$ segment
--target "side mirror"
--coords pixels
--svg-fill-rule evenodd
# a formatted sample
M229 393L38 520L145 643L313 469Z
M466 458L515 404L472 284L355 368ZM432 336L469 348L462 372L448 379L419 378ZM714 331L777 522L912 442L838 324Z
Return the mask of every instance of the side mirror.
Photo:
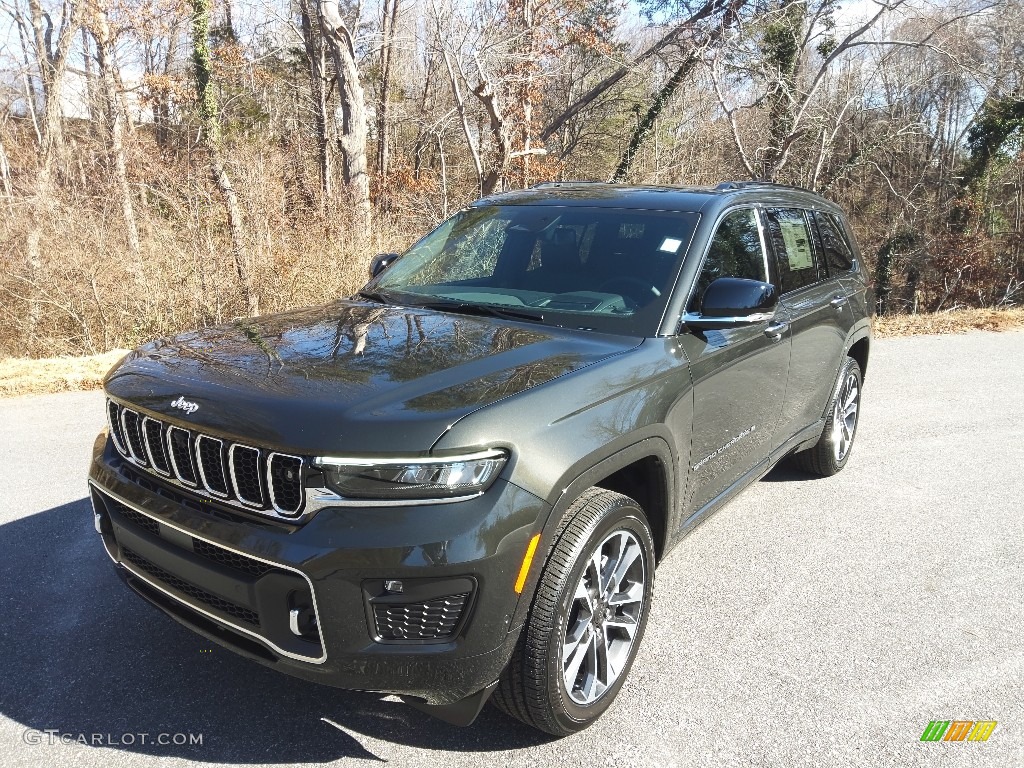
M683 321L689 327L705 329L721 329L753 324L772 319L778 304L779 297L775 286L770 283L740 278L724 277L715 280L706 288L701 303L700 315L686 314Z
M371 261L369 271L371 279L376 277L384 271L393 263L400 258L400 254L396 253L378 253Z

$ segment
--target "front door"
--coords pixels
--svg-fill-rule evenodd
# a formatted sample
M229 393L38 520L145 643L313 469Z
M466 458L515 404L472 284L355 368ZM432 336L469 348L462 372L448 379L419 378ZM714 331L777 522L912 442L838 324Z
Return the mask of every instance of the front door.
M767 462L786 390L790 352L790 335L768 320L750 325L724 330L687 332L678 339L689 361L694 393L694 411L689 468L689 523L697 522L697 514L748 474ZM769 281L764 238L757 210L743 207L726 213L715 231L687 306L687 313L698 313L704 289L718 277L736 277Z

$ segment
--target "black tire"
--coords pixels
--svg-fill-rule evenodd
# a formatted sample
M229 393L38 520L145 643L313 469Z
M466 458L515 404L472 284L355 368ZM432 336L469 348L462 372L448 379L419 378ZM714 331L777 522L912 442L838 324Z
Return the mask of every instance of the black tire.
M858 361L848 357L841 371L835 391L826 413L826 424L819 441L812 447L793 455L792 460L797 467L807 472L823 477L835 475L846 465L852 452L854 439L859 422L861 394L863 387L863 377ZM854 407L852 426L849 425L849 418L839 413L839 409L843 408L851 383L855 388L852 402ZM845 444L845 451L839 451L842 444ZM846 422L845 432L841 422Z
M646 517L637 503L624 495L593 487L584 492L570 507L556 535L543 569L522 636L491 700L502 711L530 725L555 736L569 735L588 727L609 707L627 677L644 633L653 591L655 557L653 543ZM585 697L583 687L568 692L563 673L562 647L571 617L574 626L593 637L594 657L588 651L578 674L589 681L600 677L584 674L590 660L618 658L620 670L612 683L602 690L599 684L591 686L591 691L603 690L591 703L578 704L572 697ZM624 603L606 604L600 595L580 599L576 591L596 570L589 570L592 556L608 552L606 563L611 563L617 545L622 555L619 561L633 563L616 582L616 590L629 583L631 596L642 594L641 600L628 603L635 616L625 614ZM636 622L631 643L624 647L626 631L620 627L626 619ZM605 656L600 656L600 638L607 638L610 632L615 636L611 643L604 642ZM595 608L587 619L579 607L584 604ZM642 583L634 578L642 571Z

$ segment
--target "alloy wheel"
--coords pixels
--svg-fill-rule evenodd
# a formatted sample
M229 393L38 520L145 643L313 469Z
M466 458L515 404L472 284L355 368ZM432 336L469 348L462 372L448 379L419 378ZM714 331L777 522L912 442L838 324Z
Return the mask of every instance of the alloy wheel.
M569 610L564 634L561 658L564 687L570 699L577 705L588 706L600 699L614 684L629 661L644 608L645 582L645 557L641 545L633 533L620 529L607 536L588 557L584 571L576 587Z
M855 373L851 371L847 375L837 398L833 416L833 423L832 436L836 462L842 462L848 454L852 444L856 427L859 408L860 390L859 380Z

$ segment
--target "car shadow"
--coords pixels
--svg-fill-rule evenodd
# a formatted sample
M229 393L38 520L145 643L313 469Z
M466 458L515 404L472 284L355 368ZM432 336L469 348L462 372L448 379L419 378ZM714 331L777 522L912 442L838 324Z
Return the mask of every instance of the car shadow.
M781 482L804 481L822 479L820 476L807 472L796 467L791 464L789 459L784 459L761 478L761 482Z
M94 531L89 501L82 499L0 526L0 583L6 587L0 598L0 634L8 651L0 681L0 713L30 730L54 731L107 748L208 762L245 763L325 763L345 757L381 761L356 735L427 749L484 752L524 748L551 739L488 707L470 729L450 726L383 695L344 691L299 680L234 655L183 628L138 597L121 582ZM199 734L202 743L189 743Z

